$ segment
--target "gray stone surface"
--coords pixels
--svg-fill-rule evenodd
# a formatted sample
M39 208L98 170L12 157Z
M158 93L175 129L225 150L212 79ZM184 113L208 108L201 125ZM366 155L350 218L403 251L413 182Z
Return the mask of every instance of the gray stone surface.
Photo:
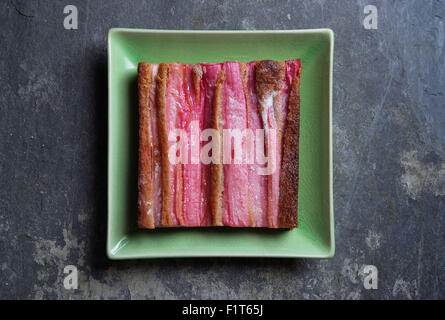
M360 1L345 0L289 1L109 1L5 1L0 3L0 89L0 298L65 298L74 299L97 298L195 298L410 299L445 298L445 229L445 127L444 76L445 2L440 0ZM336 33L333 130L334 134L334 191L337 252L332 260L278 259L182 259L111 262L105 258L107 117L106 34L110 27L128 27L174 29L291 29L329 27ZM379 290L364 290L360 269L367 264L377 265L379 272ZM80 274L78 291L66 291L63 286L63 267L69 264L78 265ZM79 30L68 31L63 28L63 7L73 3L79 10ZM378 30L365 30L363 9L366 4L375 4L379 11Z

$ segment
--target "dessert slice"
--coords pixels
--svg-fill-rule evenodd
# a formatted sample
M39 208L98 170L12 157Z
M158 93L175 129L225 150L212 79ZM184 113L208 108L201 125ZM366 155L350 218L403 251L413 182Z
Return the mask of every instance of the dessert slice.
M298 171L298 159L301 62L297 60L282 62L268 60L248 63L231 62L190 65L175 63L148 64L140 62L138 70L139 110L140 117L139 140L139 210L138 225L143 228L182 226L192 227L211 226L290 228L297 227Z

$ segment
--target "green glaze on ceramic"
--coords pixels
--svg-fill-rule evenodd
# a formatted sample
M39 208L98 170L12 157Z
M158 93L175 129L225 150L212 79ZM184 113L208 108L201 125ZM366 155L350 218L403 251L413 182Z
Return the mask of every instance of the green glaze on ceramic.
M229 256L238 257L299 257L322 258L332 257L335 251L332 185L332 76L334 35L330 29L274 31L190 31L111 29L108 35L109 124L108 167L108 226L107 255L112 259L175 257ZM138 230L136 226L137 208L138 119L137 86L137 66L140 61L153 63L168 62L178 62L191 64L201 62L220 62L234 60L245 62L265 59L284 60L301 58L303 67L301 86L300 178L299 199L299 228L289 231L261 229L201 228L197 229L177 228L172 229Z

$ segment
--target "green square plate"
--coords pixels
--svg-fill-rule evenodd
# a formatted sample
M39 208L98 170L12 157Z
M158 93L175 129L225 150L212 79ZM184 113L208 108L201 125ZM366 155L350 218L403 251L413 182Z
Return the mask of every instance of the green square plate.
M261 31L190 31L111 29L108 35L109 126L108 175L108 228L107 253L110 259L223 256L242 257L295 257L328 258L334 255L334 233L332 175L332 103L333 33L330 29L312 30ZM168 62L179 62L191 64L200 62L247 61L268 59L285 60L301 58L303 67L301 90L300 184L299 199L299 228L291 231L219 228L138 230L136 226L137 208L138 114L137 91L137 66L140 61L153 63Z

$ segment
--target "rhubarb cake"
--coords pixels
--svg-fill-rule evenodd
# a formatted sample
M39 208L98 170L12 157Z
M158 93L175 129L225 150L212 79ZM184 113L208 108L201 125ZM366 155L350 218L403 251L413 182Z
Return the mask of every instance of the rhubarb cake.
M237 227L282 228L291 229L297 227L299 168L300 82L302 66L300 60L280 61L265 60L246 63L235 62L188 64L172 63L153 64L141 62L138 66L139 119L139 171L138 226L142 228L226 226Z

